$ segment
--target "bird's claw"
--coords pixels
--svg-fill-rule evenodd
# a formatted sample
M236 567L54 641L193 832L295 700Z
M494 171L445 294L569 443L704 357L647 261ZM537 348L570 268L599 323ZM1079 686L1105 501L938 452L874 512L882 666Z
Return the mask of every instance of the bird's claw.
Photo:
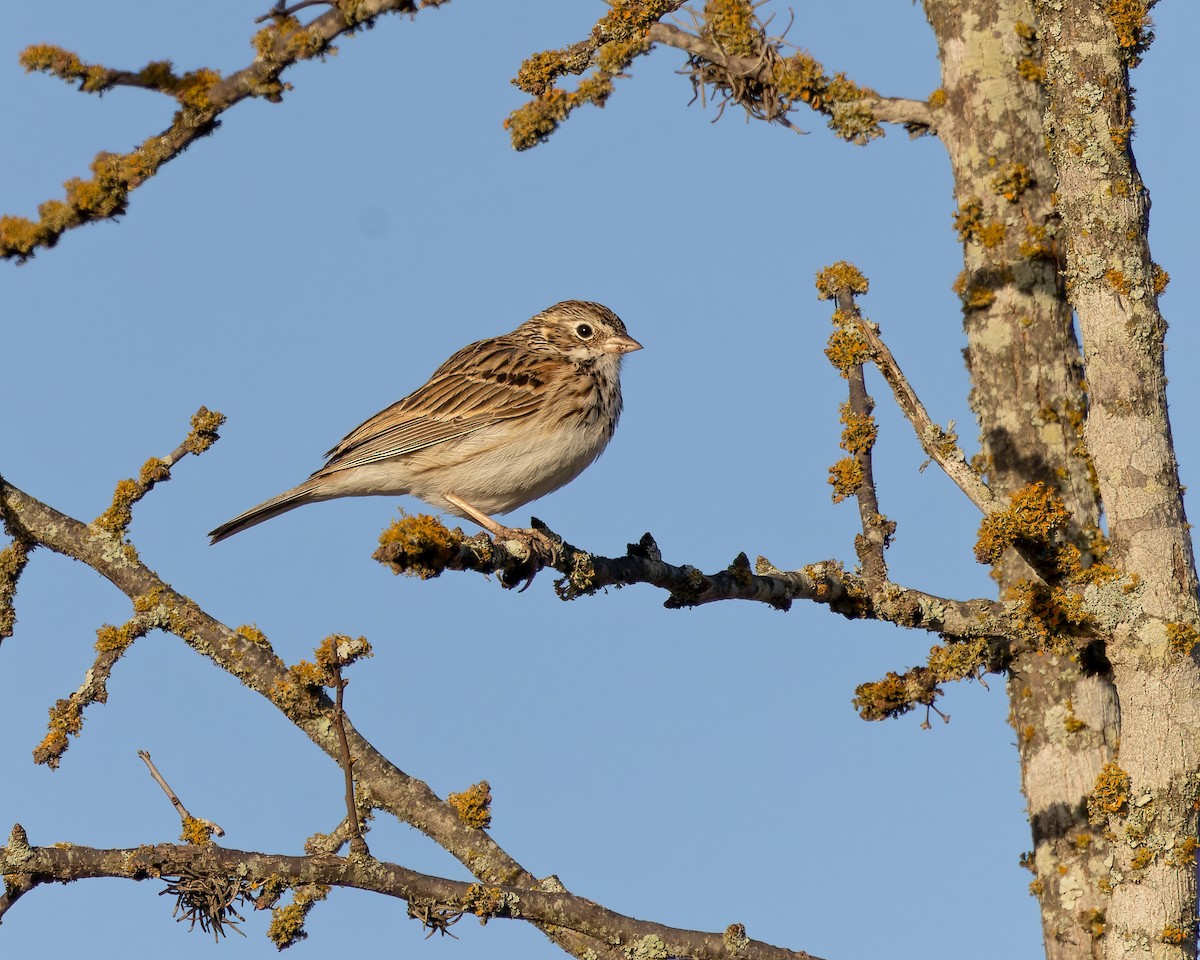
M503 543L506 551L520 561L522 567L529 571L523 578L523 583L517 593L523 592L530 586L539 570L546 566L555 566L561 555L559 542L539 529L523 528L502 528L494 534L496 544ZM515 586L515 580L506 586Z

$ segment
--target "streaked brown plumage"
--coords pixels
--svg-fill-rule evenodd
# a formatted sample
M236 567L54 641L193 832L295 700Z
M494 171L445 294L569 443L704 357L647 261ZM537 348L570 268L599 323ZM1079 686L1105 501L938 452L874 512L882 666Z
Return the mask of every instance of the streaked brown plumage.
M613 435L622 407L619 376L622 355L641 348L614 313L596 302L564 301L541 312L509 334L471 344L450 357L421 388L362 423L327 454L328 463L300 485L258 505L211 532L213 543L296 507L315 501L347 496L411 494L434 506L476 521L494 533L505 530L489 516L511 511L568 483L599 456Z

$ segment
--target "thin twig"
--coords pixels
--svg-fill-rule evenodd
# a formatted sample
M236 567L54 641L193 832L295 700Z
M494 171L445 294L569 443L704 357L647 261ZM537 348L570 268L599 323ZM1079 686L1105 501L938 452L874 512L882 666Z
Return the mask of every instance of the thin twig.
M330 645L332 649L332 667L335 678L335 704L333 716L341 752L341 764L343 768L345 781L345 799L347 807L348 823L351 831L350 842L351 853L369 856L370 852L361 830L355 798L355 785L353 771L353 761L345 730L343 699L347 682L342 675L340 656L335 642Z
M319 5L336 6L336 0L303 0L290 6L287 6L282 0L276 3L269 12L256 18L253 22L262 23L269 19L280 18L290 16L298 11L307 7Z
M156 767L152 761L148 751L139 750L138 755L147 766L151 775L167 795L185 825L190 820L198 820L211 829L212 833L219 837L224 836L225 832L219 825L212 821L202 818L193 817Z
M1005 507L969 465L954 435L933 421L900 368L898 363L882 339L876 324L864 318L854 305L851 311L860 331L871 348L874 363L892 390L898 406L912 425L923 448L928 455L985 515Z
M695 60L704 61L721 68L729 80L765 84L772 82L772 69L778 54L773 58L760 54L756 56L728 54L716 43L674 25L660 22L651 25L648 34L649 40L682 50ZM847 109L863 105L881 122L903 125L912 134L936 132L934 111L927 102L912 99L866 95L863 100L843 104Z

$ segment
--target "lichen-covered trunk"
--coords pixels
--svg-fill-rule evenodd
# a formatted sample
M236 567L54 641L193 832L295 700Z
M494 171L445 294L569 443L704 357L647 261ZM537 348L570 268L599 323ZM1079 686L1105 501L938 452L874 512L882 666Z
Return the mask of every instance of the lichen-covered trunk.
M1044 132L1057 177L1056 188L1067 254L1065 275L1084 341L1091 399L1085 435L1108 518L1113 562L1137 581L1136 596L1102 606L1111 632L1107 651L1120 704L1120 746L1108 780L1124 785L1128 801L1109 810L1105 826L1115 836L1104 949L1105 957L1185 958L1196 954L1196 813L1200 764L1200 677L1194 649L1198 636L1196 574L1168 420L1163 362L1165 325L1157 303L1166 276L1152 263L1147 239L1149 201L1133 159L1129 70L1149 44L1148 3L1089 0L1035 0L1044 59L1047 102Z
M1071 537L1086 555L1094 545L1100 519L1097 492L1083 440L1087 406L1081 354L1061 276L1064 257L1053 200L1054 174L1042 128L1045 100L1034 16L1027 0L926 0L925 8L939 45L943 74L937 130L952 163L957 209L954 222L964 246L964 271L955 286L963 301L966 358L973 384L971 401L981 428L981 466L994 490L1003 495L1040 480L1056 488L1073 514ZM1113 759L1120 721L1115 689L1102 664L1083 664L1067 656L1027 653L1012 664L1008 690L1033 838L1031 890L1040 902L1046 954L1052 960L1088 960L1099 955L1108 895L1106 884L1110 843L1103 828L1090 824L1086 802L1105 764ZM1012 556L994 570L1001 594L1032 573Z

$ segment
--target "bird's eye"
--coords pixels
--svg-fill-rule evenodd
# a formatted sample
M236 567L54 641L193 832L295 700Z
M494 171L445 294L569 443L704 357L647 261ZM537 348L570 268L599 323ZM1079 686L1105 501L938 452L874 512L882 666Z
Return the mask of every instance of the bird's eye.
M580 323L575 327L575 331L578 337L583 340L590 340L594 335L594 329L590 324L584 323Z

